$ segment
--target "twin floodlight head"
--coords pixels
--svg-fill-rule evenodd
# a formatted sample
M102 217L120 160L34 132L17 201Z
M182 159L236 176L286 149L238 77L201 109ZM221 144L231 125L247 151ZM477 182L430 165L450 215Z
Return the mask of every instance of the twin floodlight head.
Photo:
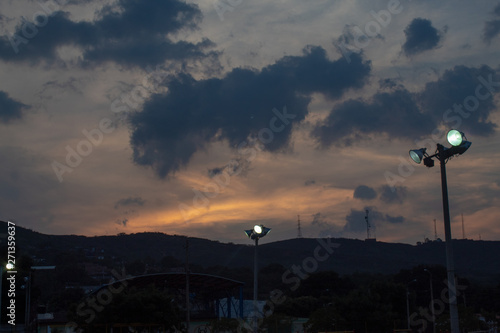
M245 234L251 239L258 239L263 237L269 233L271 229L266 227L262 225L255 225L253 229L247 230L245 230Z
M442 156L446 159L455 155L461 155L471 146L471 142L467 141L464 133L454 129L453 129L448 132L447 137L447 141L453 146L449 148L444 148L440 146L443 150L444 156ZM430 156L426 153L426 148L422 148L418 149L410 150L409 154L412 160L418 164L424 161L424 165L428 167L434 167L434 161L435 160L431 159L439 154L437 154Z

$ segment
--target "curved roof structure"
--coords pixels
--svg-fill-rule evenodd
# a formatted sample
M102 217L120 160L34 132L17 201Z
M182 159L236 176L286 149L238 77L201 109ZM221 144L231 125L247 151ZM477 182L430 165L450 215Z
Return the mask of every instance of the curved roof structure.
M152 284L159 286L177 289L185 289L186 285L186 273L158 273L154 274L149 274L131 277L126 279L119 280L107 285L102 286L92 293L96 293L102 289L111 286L116 286L126 282L127 287L133 286L142 287ZM222 277L208 274L190 273L189 276L189 287L192 291L216 293L241 287L245 284L242 282Z

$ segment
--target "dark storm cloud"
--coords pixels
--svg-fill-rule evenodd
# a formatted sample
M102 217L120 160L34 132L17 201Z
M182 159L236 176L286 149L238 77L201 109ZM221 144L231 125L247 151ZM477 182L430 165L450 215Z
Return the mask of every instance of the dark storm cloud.
M384 202L385 203L397 203L401 204L403 203L407 193L407 187L403 186L393 186L383 185L380 189L380 200Z
M441 77L435 81L427 83L424 90L418 94L418 99L421 103L422 108L427 111L433 122L435 127L446 118L458 117L461 119L458 125L455 121L450 121L449 127L460 127L460 130L474 135L487 136L493 134L497 126L489 120L490 114L498 108L493 97L480 98L478 94L483 95L490 95L489 90L498 91L498 82L500 78L498 72L487 66L484 65L478 68L463 66L456 66L452 69L445 71ZM483 82L489 81L488 77L492 78L493 85L486 87ZM474 105L473 101L477 101L477 108L471 112L467 110ZM477 91L478 86L483 87Z
M360 185L354 190L353 197L355 198L363 200L370 200L376 198L377 194L375 190L372 188L368 186L364 185Z
M28 106L13 99L9 97L7 93L0 91L0 123L6 124L14 120L23 118L23 109L28 108Z
M187 4L178 0L153 0L149 1L131 0L119 0L116 5L104 7L98 14L97 20L93 22L74 22L69 19L69 15L61 11L54 11L48 17L45 25L40 24L42 20L38 19L40 27L35 27L32 22L24 21L19 24L13 36L6 36L0 37L0 59L7 61L24 61L35 64L43 60L50 64L58 61L57 49L62 46L74 46L79 48L83 51L82 64L90 65L110 61L126 66L141 66L154 65L162 62L167 59L179 60L189 58L202 58L208 55L203 51L214 44L207 39L195 44L184 41L174 42L166 36L171 36L182 29L195 29L202 18L202 14L196 5Z
M430 50L436 47L441 39L441 34L437 29L433 27L431 21L426 19L420 18L415 18L406 28L404 31L406 36L406 41L402 47L403 50L406 56L411 56L425 51Z
M356 99L347 101L335 106L325 120L318 123L312 131L312 136L318 140L322 147L327 147L335 143L339 143L346 146L352 145L355 141L366 139L368 134L377 133L386 133L393 137L402 138L412 138L419 137L424 133L428 133L434 129L434 125L418 108L413 94L406 90L400 89L393 92L383 92L377 93L369 100Z
M500 32L500 19L496 19L485 22L485 25L483 29L483 39L486 43L490 44L492 39L496 37ZM500 3L493 9L493 13L496 17L500 16Z
M338 98L348 89L362 87L370 70L370 64L362 61L359 55L353 56L348 70L341 60L329 61L322 47L308 47L302 56L287 56L259 71L239 68L234 69L224 77L201 80L196 80L189 75L183 74L170 78L166 84L168 92L162 95L158 94L152 96L144 105L142 112L135 113L130 117L132 130L131 142L134 152L133 156L135 163L152 167L160 177L165 177L186 166L195 152L204 148L208 143L220 140L227 140L231 148L239 148L240 157L250 160L249 137L258 138L259 149L275 152L290 150L289 142L294 124L303 120L308 113L309 95L314 92L321 93L331 99Z
M490 113L498 109L495 100L490 94L498 92L500 79L497 72L488 66L484 65L478 68L462 66L457 66L444 72L442 76L435 81L427 83L422 91L413 93L400 86L390 92L378 92L368 100L356 99L347 100L335 106L324 120L317 123L311 134L324 149L334 144L348 146L358 141L369 138L369 134L386 134L392 138L416 139L430 136L434 129L443 124L448 128L456 128L473 135L487 136L493 134L497 125L490 121Z
M123 198L119 200L115 203L114 208L117 209L120 207L138 206L142 206L146 203L145 202L142 198L138 197L129 197L127 198Z

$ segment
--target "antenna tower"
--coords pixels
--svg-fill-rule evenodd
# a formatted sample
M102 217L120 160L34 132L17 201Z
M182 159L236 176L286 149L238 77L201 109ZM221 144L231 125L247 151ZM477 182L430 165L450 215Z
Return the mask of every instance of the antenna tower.
M366 212L365 219L367 227L367 239L370 239L371 238L370 231L371 226L370 225L368 217L369 211L370 210L365 210Z
M434 240L437 240L438 237L437 236L436 220L437 219L434 219Z
M300 215L296 215L298 216L298 227L297 225L298 229L298 233L297 236L298 238L302 238L302 235L300 221Z
M462 239L465 239L465 233L464 224L464 220L463 213L461 214L462 222Z

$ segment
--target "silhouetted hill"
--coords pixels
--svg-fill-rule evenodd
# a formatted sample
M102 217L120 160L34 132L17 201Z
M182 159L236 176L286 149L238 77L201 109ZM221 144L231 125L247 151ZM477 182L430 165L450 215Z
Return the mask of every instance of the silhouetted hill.
M445 242L430 242L419 245L414 245L395 243L369 242L352 239L327 239L322 241L340 244L331 255L325 257L327 253L316 239L301 238L275 242L259 245L259 257L260 267L275 263L288 267L303 266L309 271L315 270L319 271L332 270L340 274L350 274L356 272L379 273L396 273L403 269L408 269L421 264L446 266ZM184 263L185 258L186 236L170 235L159 233L141 233L125 235L88 237L73 235L46 235L17 226L16 231L16 244L22 252L38 259L45 259L44 264L53 264L58 253L91 253L100 254L115 261L153 260L158 261L168 255ZM454 240L455 266L458 275L471 279L497 283L500 279L500 241ZM223 266L230 268L242 267L253 268L254 247L251 242L247 245L224 243L198 238L189 238L189 255L191 264L204 267ZM5 246L5 238L0 238L0 245ZM1 230L7 230L4 223L0 223Z

